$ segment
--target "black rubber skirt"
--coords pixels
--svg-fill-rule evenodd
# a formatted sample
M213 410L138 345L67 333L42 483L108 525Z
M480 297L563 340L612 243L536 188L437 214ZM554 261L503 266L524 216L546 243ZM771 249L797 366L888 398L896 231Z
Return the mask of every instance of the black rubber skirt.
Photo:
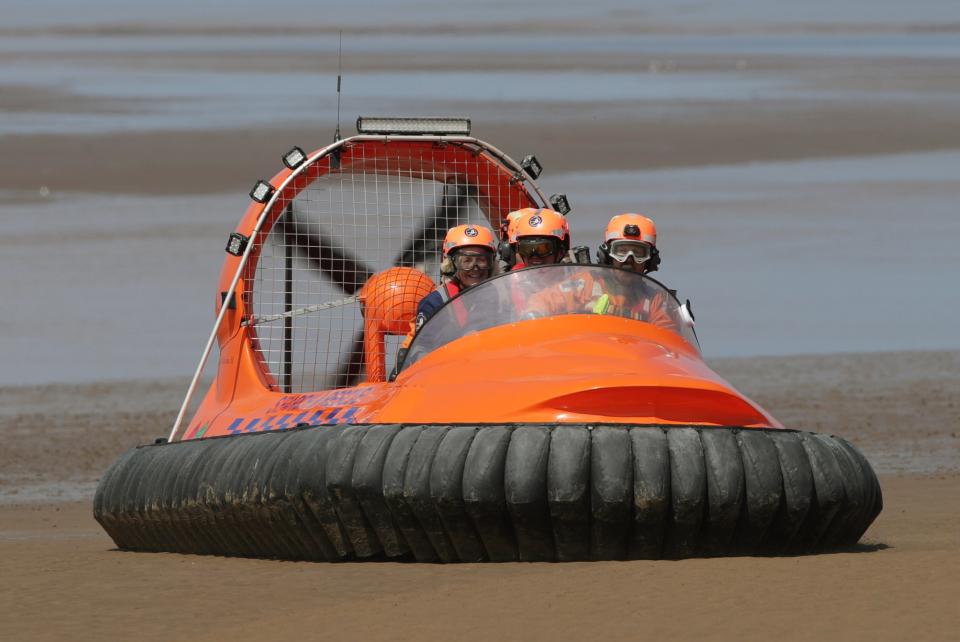
M618 560L805 553L848 547L856 543L883 508L877 477L862 454L842 438L795 431L708 427L601 425L514 425L363 425L309 428L137 447L117 458L98 483L93 514L120 549L306 560L403 559L430 562Z

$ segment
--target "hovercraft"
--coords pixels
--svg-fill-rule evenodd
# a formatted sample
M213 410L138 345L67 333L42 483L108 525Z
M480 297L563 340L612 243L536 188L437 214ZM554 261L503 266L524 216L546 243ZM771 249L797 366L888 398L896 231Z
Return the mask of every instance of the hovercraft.
M397 559L452 562L612 560L819 552L854 545L883 509L877 476L861 452L840 437L790 430L708 368L701 356L689 307L655 279L601 266L571 263L501 273L451 299L418 331L401 364L394 361L420 299L439 283L440 245L448 227L474 222L498 229L508 212L531 206L568 210L563 194L545 198L535 183L541 167L533 156L520 163L469 134L469 121L454 119L359 119L358 134L307 155L297 147L283 157L286 169L251 190L253 202L231 236L215 299L216 323L169 439L128 450L108 468L97 487L93 514L120 549L306 560ZM666 302L667 324L561 308L534 315L521 303L543 289L584 277L640 305L653 296ZM184 422L204 366L214 354L217 374L191 419Z

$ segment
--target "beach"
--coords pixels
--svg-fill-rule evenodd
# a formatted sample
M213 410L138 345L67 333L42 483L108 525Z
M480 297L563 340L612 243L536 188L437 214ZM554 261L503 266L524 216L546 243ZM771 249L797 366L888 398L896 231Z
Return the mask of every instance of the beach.
M0 390L0 639L253 640L325 636L340 639L740 639L945 640L960 631L960 375L958 222L960 137L960 13L930 1L904 8L856 3L778 14L748 1L721 12L669 3L630 12L604 1L591 8L532 3L507 18L494 7L472 7L465 18L451 7L422 6L372 27L362 9L342 7L341 24L276 15L260 25L239 9L235 21L205 21L190 2L174 2L161 20L143 8L94 3L85 16L53 0L12 15L0 32L0 251L2 315ZM253 182L275 175L288 148L319 149L334 139L339 28L343 29L341 128L349 136L357 115L469 115L476 135L518 159L534 152L545 167L542 190L569 194L574 241L595 247L597 231L615 212L640 210L657 220L664 262L657 276L693 301L704 356L712 368L790 428L840 435L861 449L880 477L885 509L855 548L821 555L561 564L303 563L120 552L91 516L96 481L120 453L168 434L212 323L215 288L226 238L247 207Z
M245 640L323 635L346 639L550 639L663 637L685 639L781 638L795 640L941 640L950 638L960 624L955 605L960 580L954 570L960 560L960 400L960 352L722 359L711 365L790 426L841 435L862 449L880 475L885 510L854 549L812 556L715 558L687 560L553 564L444 565L376 562L317 564L117 551L93 519L90 497L99 474L130 444L148 443L167 431L186 380L139 381L108 385L64 385L0 389L4 409L0 429L3 436L0 517L1 629L7 639Z

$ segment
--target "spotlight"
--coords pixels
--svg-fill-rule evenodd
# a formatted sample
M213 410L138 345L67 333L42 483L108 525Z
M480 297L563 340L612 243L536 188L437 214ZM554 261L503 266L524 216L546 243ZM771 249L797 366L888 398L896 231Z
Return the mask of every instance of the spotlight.
M225 249L227 253L236 256L241 256L245 252L249 239L250 238L237 232L232 232L228 239L228 243Z
M289 169L293 170L300 166L305 161L307 157L304 151L297 146L295 146L285 154L282 159L284 165Z
M274 192L274 187L269 183L263 180L259 180L252 189L249 194L253 200L259 203L264 203L268 201Z
M567 215L571 210L566 194L554 194L548 199L553 209L563 215Z
M523 170L534 180L540 176L543 170L542 166L538 160L534 155L527 155L522 161L520 165Z

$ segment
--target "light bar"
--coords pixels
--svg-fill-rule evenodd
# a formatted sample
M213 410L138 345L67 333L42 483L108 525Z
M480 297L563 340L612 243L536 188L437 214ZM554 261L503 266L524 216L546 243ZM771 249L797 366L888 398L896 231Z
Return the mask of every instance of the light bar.
M396 135L469 135L471 130L471 122L469 118L447 118L443 117L433 118L381 117L361 117L357 119L356 127L359 134Z
M259 203L263 203L267 202L274 192L273 186L269 183L263 180L259 180L252 189L249 194L251 199Z

